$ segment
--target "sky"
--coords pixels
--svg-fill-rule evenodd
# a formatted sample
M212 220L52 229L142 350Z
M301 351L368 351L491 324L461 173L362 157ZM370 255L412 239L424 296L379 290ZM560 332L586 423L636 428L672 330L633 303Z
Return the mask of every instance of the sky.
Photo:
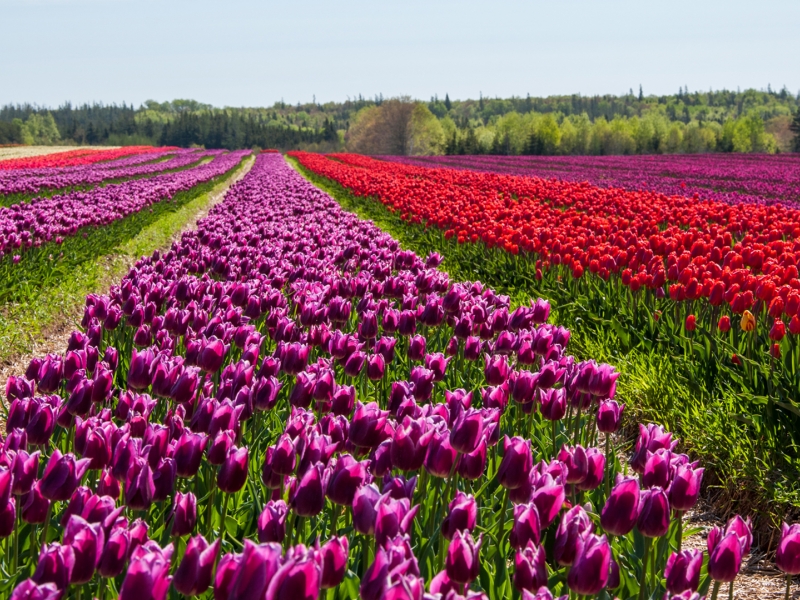
M408 95L421 99L448 94L451 99L569 94L622 94L641 85L645 94L676 93L681 85L691 90L786 87L795 94L800 91L800 0L674 0L667 2L604 0L516 1L424 0L294 0L0 0L0 104L29 102L54 107L66 101L140 104L147 99L189 98L218 106L267 106L277 102L342 101L362 94L366 97Z

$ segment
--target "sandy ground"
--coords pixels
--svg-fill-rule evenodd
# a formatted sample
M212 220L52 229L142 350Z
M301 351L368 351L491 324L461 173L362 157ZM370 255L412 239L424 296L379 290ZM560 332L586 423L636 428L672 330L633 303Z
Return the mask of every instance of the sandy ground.
M64 152L89 147L73 146L16 146L14 147L0 147L0 161L9 159L30 157L35 156L52 154L60 152ZM102 147L91 147L94 149L114 149L120 146L104 146Z

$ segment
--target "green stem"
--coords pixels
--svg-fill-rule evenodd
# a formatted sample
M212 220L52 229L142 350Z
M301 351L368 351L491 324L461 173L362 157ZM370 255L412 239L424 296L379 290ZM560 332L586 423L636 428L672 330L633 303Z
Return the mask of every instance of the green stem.
M337 503L332 503L332 507L330 525L330 537L332 538L336 536L338 532L337 524L338 520L340 507Z
M729 592L728 596L729 600L733 600L733 595L734 583L732 580L729 585Z
M220 538L221 542L224 542L225 535L226 531L226 527L225 523L227 514L228 507L228 503L231 495L225 492L223 502L223 507L221 515L220 526Z
M643 600L646 598L647 578L647 573L649 561L650 547L651 547L652 539L645 536L644 541L645 546L644 551L644 555L642 563L642 572L640 578L639 600Z
M717 600L717 596L721 585L721 582L717 581L715 581L710 600Z
M683 511L676 511L676 517L678 521L677 542L677 553L680 553L682 549L683 527Z
M786 589L785 596L784 600L789 600L790 596L790 592L792 580L792 575L787 573L786 578Z

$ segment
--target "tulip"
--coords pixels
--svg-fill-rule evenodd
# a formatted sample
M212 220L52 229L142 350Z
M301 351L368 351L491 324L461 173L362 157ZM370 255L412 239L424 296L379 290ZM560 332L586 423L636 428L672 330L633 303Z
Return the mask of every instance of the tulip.
M687 591L694 592L699 588L700 572L703 562L703 552L695 549L672 553L667 561L664 574L666 579L666 586L668 591L673 594L679 594Z
M172 512L173 518L172 531L172 535L180 537L191 533L195 526L197 518L197 508L196 497L190 492L186 494L178 492L175 497Z
M330 473L326 491L326 495L333 503L345 506L352 505L356 492L364 483L367 477L367 464L357 461L347 454L343 454L336 461Z
M288 512L288 508L286 504L283 500L269 500L266 504L264 509L260 515L257 522L257 530L259 542L262 543L274 542L279 543L283 542L286 532L285 522Z
M235 569L228 594L224 597L231 599L262 599L267 591L267 587L274 581L280 567L281 551L280 546L273 544L255 545L249 540L245 540L242 554ZM221 563L218 571L217 578L219 581L219 571L222 567ZM215 597L217 591L215 584Z
M56 448L49 459L39 484L42 495L52 501L64 501L69 499L79 484L81 478L88 468L91 461L87 459L76 460L73 454L62 455Z
M222 365L227 348L224 343L220 340L213 337L203 344L197 357L197 365L203 371L207 373L216 373Z
M752 524L750 518L746 520L739 515L737 515L730 519L725 529L725 533L736 533L740 540L742 548L742 556L743 556L749 553L753 541L752 528Z
M699 497L704 470L703 468L695 468L693 464L685 464L676 467L669 489L669 498L670 504L674 510L683 512L689 510L695 506Z
M686 317L684 326L685 326L686 331L691 332L696 329L696 319L695 315L691 314Z
M272 470L280 475L290 475L294 473L297 463L297 455L295 447L291 437L284 433L280 436L275 444L270 463Z
M430 474L441 478L445 478L449 477L453 469L457 455L456 450L451 446L450 437L447 433L436 433L430 442L424 463L425 468Z
M180 593L187 596L195 596L203 594L211 584L213 572L219 550L220 540L216 540L210 546L203 536L198 535L189 539L184 555L174 575L173 584L176 590Z
M33 486L38 471L39 461L39 451L29 454L23 450L18 450L13 459L10 473L13 478L13 485L9 488L14 495L21 495L29 492ZM7 492L4 499L4 493L0 492L0 501L8 501Z
M186 478L194 477L198 472L202 459L203 452L208 441L208 437L204 434L200 433L196 434L185 429L175 446L174 453L174 458L176 466L176 472L179 477Z
M672 453L668 450L664 449L660 449L654 453L648 452L648 456L642 476L642 485L647 488L657 486L663 489L667 489L670 482Z
M337 391L333 394L331 401L331 411L335 416L343 415L347 416L352 414L355 404L355 388L352 386L340 386Z
M543 548L529 541L524 549L517 550L515 558L515 567L513 579L513 585L519 591L527 590L532 592L547 584L548 578L545 553Z
M70 580L72 584L81 584L89 582L92 578L100 560L104 545L104 534L101 524L91 525L79 516L73 515L68 522L64 534L64 544L71 546L74 554L74 564Z
M726 533L716 526L710 531L707 542L709 556L708 565L708 574L717 582L733 582L739 572L743 556L741 543L738 535L734 532Z
M51 501L44 496L41 491L42 483L40 480L32 488L30 492L20 497L20 514L23 521L32 524L40 524L45 522L49 513L51 505Z
M456 531L465 531L472 532L476 525L478 508L475 499L472 495L468 495L461 491L457 491L455 498L450 502L448 514L442 523L441 529L443 537L448 540L452 540Z
M556 533L554 552L554 556L557 562L563 566L567 566L572 565L576 557L578 540L586 535L591 534L593 530L592 522L582 507L579 505L572 508L564 514Z
M531 504L518 504L514 506L514 521L509 539L511 546L518 549L524 548L531 542L535 545L539 545L541 532L541 525L538 510L532 502Z
M414 518L418 511L420 506L410 507L408 499L397 500L385 493L376 504L375 533L376 543L383 546L387 541L393 539L398 535L408 533Z
M99 575L105 578L114 578L121 574L127 560L130 543L130 539L129 532L123 528L115 527L108 535L107 540L101 554L100 560L97 566L97 571Z
M780 542L777 549L775 561L778 568L789 576L800 574L800 525L796 524L790 525L783 523L782 525Z
M207 451L207 458L209 463L216 466L223 464L234 447L235 441L235 432L228 430L218 432L218 434L213 439Z
M531 497L532 503L536 506L540 519L542 527L548 527L555 519L560 511L566 496L566 491L563 485L555 482L550 479L547 483L536 488Z
M640 492L638 480L632 477L619 478L611 492L601 512L600 522L603 529L611 535L624 536L631 532L638 519L640 500Z
M462 455L459 460L457 467L457 472L462 478L473 481L479 479L485 472L487 461L487 443L485 439L481 439L477 448L473 452Z
M605 400L599 404L597 412L597 427L600 432L609 433L614 433L619 429L622 413L625 405L621 405L614 400Z
M354 378L359 375L366 361L366 354L358 350L348 356L344 365L344 373L349 377Z
M100 495L108 496L115 500L119 498L121 494L121 490L119 482L114 478L110 471L106 469L101 472L97 485L97 493Z
M309 517L319 514L322 510L324 506L324 491L327 485L327 472L321 463L318 463L310 467L299 481L295 481L290 494L290 507L296 514L302 517Z
M417 477L413 477L407 480L403 476L393 477L387 473L384 477L383 486L381 492L383 494L389 494L392 498L400 500L404 498L408 499L409 501L413 500L413 496L417 481Z
M467 586L479 576L479 554L483 539L481 535L476 542L470 533L457 531L449 545L446 556L445 569L449 578L453 581Z
M304 556L288 559L269 581L269 586L266 593L265 600L316 600L319 594L320 584L320 569L313 557L309 554Z
M32 581L40 585L50 583L54 584L58 590L65 590L70 583L75 562L75 556L71 544L52 543L45 546L41 549L35 571L32 577Z
M470 408L465 410L460 410L452 425L449 438L450 444L456 451L462 454L470 453L476 449L481 439L483 433L484 423L483 416L479 410Z
M748 310L744 310L741 318L740 327L743 331L747 332L751 332L755 330L756 324L756 320L753 314Z
M229 451L225 461L221 467L217 475L217 485L220 490L229 494L235 493L242 489L247 480L248 458L248 448L244 447L237 449L233 446Z
M16 499L11 498L6 501L4 505L0 505L0 539L3 539L11 535L14 531L16 524Z
M57 587L54 583L37 584L33 579L27 579L17 586L11 594L9 600L61 600L64 592Z
M395 468L405 471L416 471L421 467L426 456L428 447L436 432L425 419L412 419L407 415L395 430L390 450L391 461Z
M599 593L608 584L611 562L611 549L605 536L599 536L589 533L577 540L574 562L567 576L567 583L570 589L580 595L593 596Z
M411 370L410 379L412 392L414 399L420 402L429 400L433 393L435 378L435 374L433 371L421 366L416 366Z
M503 444L504 450L504 455L498 470L498 479L501 485L508 489L516 489L522 486L528 479L532 466L533 459L531 450L530 441L519 437L510 438L505 435Z
M321 566L320 585L322 589L336 588L343 580L345 575L348 560L349 542L347 537L334 537L324 544L317 552L318 556L318 560Z
M447 357L440 353L425 356L425 367L433 373L433 380L437 382L444 380L448 365L452 359Z
M567 467L566 483L574 484L582 482L588 476L589 466L587 455L585 449L580 445L573 447L563 446L558 456L558 460L564 463Z
M654 487L642 491L640 495L639 515L637 521L637 526L639 530L645 537L652 538L660 537L666 534L669 528L670 518L670 507L667 495L661 487Z
M152 470L147 462L142 459L138 459L127 474L125 488L125 500L127 505L135 510L148 510L155 496L155 484Z
M352 505L353 519L353 525L355 530L364 535L374 535L377 512L377 504L381 496L379 490L373 484L369 484L363 486L357 490L354 496Z
M146 545L141 547L135 552L129 565L119 593L119 600L164 600L172 579L169 575L170 561L173 546L169 545L162 551L154 542L150 542Z
M507 381L510 369L508 365L506 356L502 355L490 356L485 354L485 365L484 374L488 385L499 386Z
M377 404L373 402L366 405L358 402L351 423L349 434L349 438L352 443L357 446L369 448L376 448L386 436L385 431L388 416L389 412L380 410Z
M563 387L557 389L539 390L538 396L542 415L545 419L552 421L558 421L562 419L566 413L566 391Z
M155 358L155 354L151 348L139 351L135 347L133 351L127 381L129 387L135 390L144 390L151 385L150 370Z
M408 358L412 361L420 361L424 359L426 348L426 338L420 335L415 335L409 339Z

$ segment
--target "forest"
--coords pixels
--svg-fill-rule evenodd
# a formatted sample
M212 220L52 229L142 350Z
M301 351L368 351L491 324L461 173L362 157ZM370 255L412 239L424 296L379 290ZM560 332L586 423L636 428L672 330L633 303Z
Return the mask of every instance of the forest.
M645 95L641 88L623 95L524 97L451 100L448 93L423 102L406 97L394 98L356 96L343 102L275 103L270 107L216 107L193 100L148 101L137 107L127 104L64 104L55 109L33 105L6 105L0 109L0 144L132 145L143 144L229 148L269 148L321 151L351 150L370 154L552 154L577 155L701 153L706 152L787 152L800 150L800 96L786 90L694 91L682 88L675 95Z

